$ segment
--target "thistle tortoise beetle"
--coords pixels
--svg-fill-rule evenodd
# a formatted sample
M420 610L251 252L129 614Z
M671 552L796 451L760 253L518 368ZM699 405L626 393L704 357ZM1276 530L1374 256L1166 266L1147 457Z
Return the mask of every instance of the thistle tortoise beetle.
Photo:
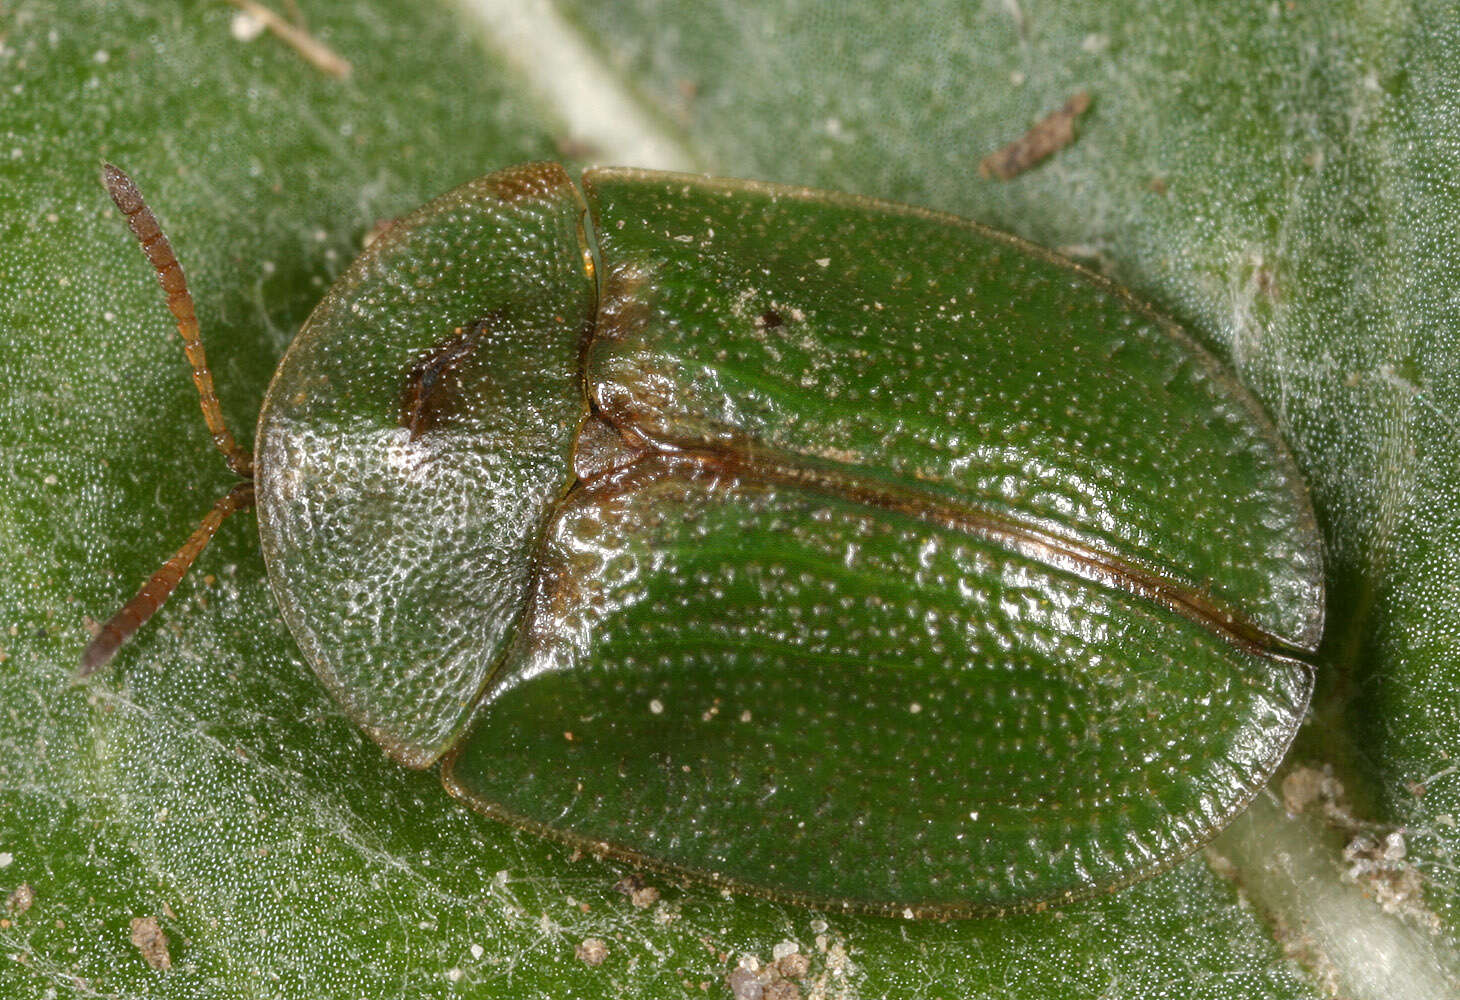
M560 166L534 163L471 181L394 224L330 288L280 362L259 416L256 462L222 426L181 270L132 182L109 166L106 184L148 253L178 319L211 431L243 481L84 652L82 673L94 672L164 599L227 513L256 504L268 576L290 630L326 688L393 759L419 769L442 759L446 788L487 814L595 852L794 902L891 914L965 916L1071 900L1166 870L1238 814L1279 763L1307 706L1323 610L1321 550L1307 493L1277 433L1247 391L1179 328L1104 279L1023 241L950 216L849 196L764 184L617 169L586 172L580 193Z

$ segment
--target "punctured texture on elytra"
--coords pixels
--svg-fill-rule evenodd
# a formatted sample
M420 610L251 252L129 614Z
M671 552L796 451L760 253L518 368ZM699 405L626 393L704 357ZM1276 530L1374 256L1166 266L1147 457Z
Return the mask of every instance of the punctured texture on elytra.
M512 640L548 509L569 483L568 462L577 425L586 413L579 362L595 306L593 284L583 265L581 198L560 167L543 165L499 173L469 183L394 224L339 280L315 310L282 360L261 412L257 443L260 532L271 581L292 633L332 694L397 760L420 766L434 760L450 744L491 669ZM444 401L433 405L430 432L416 433L401 421L409 374L496 311L500 319L479 332L470 352L444 365Z
M774 186L627 171L590 171L584 183L599 263L587 261L580 197L560 169L536 164L473 182L398 223L329 292L280 366L259 422L259 507L268 569L288 622L325 684L396 758L420 767L447 752L447 786L488 813L581 846L781 898L891 913L968 914L1068 899L1135 880L1172 864L1239 812L1280 760L1306 707L1322 616L1322 564L1311 508L1291 460L1262 411L1219 364L1178 329L1112 286L1041 250L958 219L862 199Z

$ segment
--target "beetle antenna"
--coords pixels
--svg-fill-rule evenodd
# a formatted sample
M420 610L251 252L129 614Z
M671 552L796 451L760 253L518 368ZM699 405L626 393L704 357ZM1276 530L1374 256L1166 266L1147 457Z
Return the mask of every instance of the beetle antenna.
M166 561L127 603L101 627L84 650L74 680L80 681L99 671L114 655L119 648L162 606L228 515L254 507L253 456L239 445L226 426L202 343L194 303L182 270L168 239L133 181L126 173L109 163L104 165L104 181L109 194L124 216L152 266L165 293L166 303L176 321L200 400L201 409L215 446L223 453L231 470L246 479L217 501L180 549Z
M228 494L218 500L180 549L159 568L130 600L103 625L84 650L74 680L83 680L105 666L117 651L166 601L197 557L209 543L224 520L233 513L251 508L255 501L254 485L252 481L237 483Z
M253 472L253 458L250 452L240 447L225 423L201 339L193 300L180 265L168 240L136 185L125 172L107 162L103 169L105 185L112 199L124 216L155 271L165 294L167 307L174 315L199 396L203 415L215 445L224 455L230 468L240 476L251 477Z

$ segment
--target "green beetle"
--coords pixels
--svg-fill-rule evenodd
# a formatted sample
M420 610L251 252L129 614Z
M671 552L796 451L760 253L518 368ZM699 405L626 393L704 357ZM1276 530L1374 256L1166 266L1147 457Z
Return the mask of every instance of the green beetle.
M181 270L135 187L110 166L106 183L155 265L179 322L214 437L244 480L83 654L83 674L97 670L167 595L226 514L256 504L267 571L287 624L326 688L395 761L418 769L442 760L446 788L489 815L600 854L808 905L917 916L985 914L1075 899L1168 869L1240 812L1281 760L1307 707L1324 606L1321 550L1310 502L1289 453L1251 395L1183 331L1106 280L1016 238L946 215L844 195L765 184L617 169L588 171L579 190L560 166L534 163L476 179L390 226L330 289L281 360L259 416L256 463L222 426Z

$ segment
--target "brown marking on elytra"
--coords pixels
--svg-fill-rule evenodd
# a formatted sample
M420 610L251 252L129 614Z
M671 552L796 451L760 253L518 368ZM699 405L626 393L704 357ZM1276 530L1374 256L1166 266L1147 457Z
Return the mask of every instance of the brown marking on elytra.
M644 412L669 405L669 388L661 372L655 369L639 351L616 360L610 379L588 385L589 394L600 414L636 444L643 440L635 431ZM603 288L595 331L595 341L607 343L631 341L639 337L649 324L653 308L645 301L651 278L643 269L632 265L621 264L604 269Z
M582 424L575 442L572 460L574 473L580 480L591 480L627 467L647 453L648 446L635 435L626 434L598 414L590 414Z
M1030 169L1049 156L1072 143L1075 137L1074 123L1090 107L1091 99L1087 92L1081 91L1070 97L1063 106L1034 124L1024 135L984 158L980 163L979 172L982 177L1009 180Z
M484 335L501 324L501 312L494 312L486 318L465 327L456 327L452 336L430 349L408 372L401 398L400 425L408 429L412 441L439 424L440 420L449 411L449 403L459 395L461 386L455 377L459 368L472 356Z
M619 263L604 269L603 286L596 332L597 339L614 343L629 339L647 326L651 313L644 294L649 287L649 275L641 268L633 264Z
M565 188L572 189L572 183L561 166L555 163L535 163L494 174L485 179L494 195L505 202L512 202L543 198Z

